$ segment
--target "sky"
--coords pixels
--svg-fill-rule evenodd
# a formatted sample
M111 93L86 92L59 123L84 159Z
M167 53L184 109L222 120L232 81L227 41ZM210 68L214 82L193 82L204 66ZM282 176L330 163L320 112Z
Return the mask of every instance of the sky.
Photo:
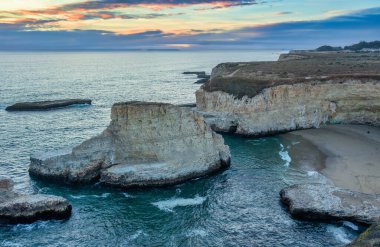
M131 49L180 49L184 50L229 49L304 49L315 48L321 45L349 45L362 40L370 41L380 39L380 0L210 0L54 0L0 0L0 50L108 50Z

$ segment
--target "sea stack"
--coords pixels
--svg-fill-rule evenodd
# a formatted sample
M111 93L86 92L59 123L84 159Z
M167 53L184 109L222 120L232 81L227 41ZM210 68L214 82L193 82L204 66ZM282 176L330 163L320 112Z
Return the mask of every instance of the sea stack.
M13 181L8 178L0 177L0 224L7 224L30 223L39 220L63 219L68 218L71 214L72 207L65 198L51 195L41 195L37 194L33 195L20 194L13 191Z
M280 133L293 130L319 127L322 124L335 123L380 125L380 88L379 55L375 53L333 53L301 52L282 55L278 61L270 62L226 63L218 65L212 70L211 79L196 92L197 110L205 116L205 121L216 131L256 136Z
M111 123L103 133L82 143L72 149L32 156L29 170L30 174L42 178L50 178L63 181L67 183L86 183L99 181L106 185L121 187L144 187L169 185L179 183L189 179L200 177L229 166L230 162L230 155L229 148L225 145L222 137L211 130L206 124L202 116L188 107L181 107L163 103L137 102L115 103L112 108Z

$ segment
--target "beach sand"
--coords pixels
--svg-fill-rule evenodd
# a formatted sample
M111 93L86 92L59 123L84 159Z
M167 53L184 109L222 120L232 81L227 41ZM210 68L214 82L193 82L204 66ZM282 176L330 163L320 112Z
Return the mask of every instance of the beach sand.
M301 130L288 133L281 136L286 141L288 141L288 151L292 159L291 165L309 171L318 171L329 179L337 186L361 192L375 194L380 194L380 128L371 126L357 125L330 125L315 129Z

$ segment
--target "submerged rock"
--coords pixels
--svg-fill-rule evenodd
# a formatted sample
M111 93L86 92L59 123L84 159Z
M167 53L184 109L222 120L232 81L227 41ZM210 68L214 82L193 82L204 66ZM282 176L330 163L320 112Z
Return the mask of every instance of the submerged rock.
M182 182L186 180L205 175L228 166L230 162L230 153L221 136L215 133L206 125L202 116L193 111L188 107L182 107L161 103L134 102L116 103L112 108L111 122L107 129L101 134L84 142L71 150L65 150L40 155L32 156L29 170L30 174L39 177L57 179L69 183L85 183L100 180L103 184L122 187L140 186L139 187L168 185Z
M204 115L206 121L214 130L222 132L232 132L242 135L251 135L255 136L273 134L299 129L314 128L326 123L365 124L380 125L380 74L378 69L380 56L375 54L368 55L356 54L322 54L314 52L298 54L303 58L295 59L284 59L280 61L272 62L228 63L218 65L212 70L211 79L202 86L196 93L197 110Z
M92 101L89 99L67 99L65 100L41 101L39 102L22 102L6 107L7 112L8 111L25 111L42 110L46 110L56 108L66 107L67 106L79 104L91 104Z
M17 193L13 191L13 181L7 178L0 177L0 224L7 224L30 223L37 220L64 219L70 216L72 207L66 199L61 197L50 195L26 195Z
M298 219L324 221L334 221L345 220L368 225L380 221L380 195L373 195L356 192L324 184L301 184L290 186L280 191L281 201L289 207L291 215Z
M348 247L376 247L380 246L380 223L376 224L374 224L370 227L357 238L350 244L346 246Z

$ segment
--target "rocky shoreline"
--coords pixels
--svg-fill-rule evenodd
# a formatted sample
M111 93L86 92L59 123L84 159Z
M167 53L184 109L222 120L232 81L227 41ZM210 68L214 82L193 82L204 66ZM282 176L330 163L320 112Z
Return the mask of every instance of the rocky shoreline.
M380 125L380 75L377 69L380 63L379 56L373 55L348 54L306 53L284 55L278 62L228 63L219 65L213 69L210 81L205 84L196 93L197 110L204 115L206 122L216 131L249 136L262 136L281 133L299 129L316 128L323 124L332 124L343 123Z
M123 102L114 104L111 111L111 123L101 134L88 140L73 148L46 153L31 155L29 173L34 177L72 184L82 184L98 182L107 186L126 188L163 186L177 184L221 170L229 166L231 157L229 147L224 144L223 137L215 132L225 132L247 136L262 136L303 129L316 128L326 124L362 124L380 126L380 76L378 68L380 64L380 56L372 54L348 53L294 53L283 55L275 62L233 63L221 64L214 68L209 80L204 72L188 72L183 74L195 74L206 82L196 93L196 104L173 105L164 103L144 102ZM376 224L380 221L380 199L378 195L371 195L353 191L326 184L301 184L284 188L280 193L280 199L294 217L304 220L327 221L346 220L365 225ZM17 216L17 222L34 220L38 218L47 219L52 215L66 217L71 208L66 201L46 196L21 196L14 194L8 189L4 198L13 195L24 202L36 200L39 208L49 205L53 207L42 212L34 212L33 216ZM0 214L2 207L17 208L14 204L0 201ZM12 222L9 217L4 217L7 221Z

